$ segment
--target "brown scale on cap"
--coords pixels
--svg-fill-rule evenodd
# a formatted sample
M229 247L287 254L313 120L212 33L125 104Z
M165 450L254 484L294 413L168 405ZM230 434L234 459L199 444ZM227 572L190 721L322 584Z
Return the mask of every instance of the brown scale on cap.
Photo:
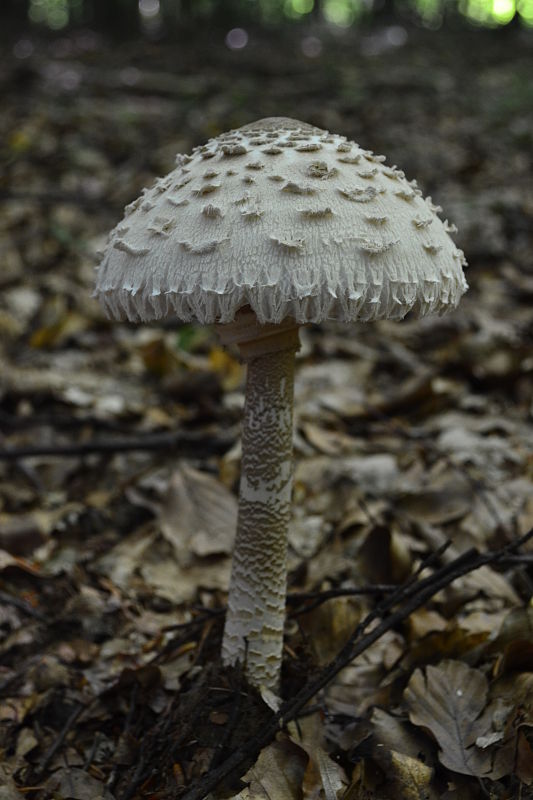
M432 217L427 218L423 218L417 215L412 221L413 225L418 229L422 229L426 228L434 222Z
M343 188L339 189L339 193L345 198L351 201L362 203L369 202L375 199L379 192L376 188L372 187L360 188L359 186L351 189Z
M388 216L384 215L365 215L364 218L366 221L375 226L380 226L385 224L389 220Z
M189 200L185 198L176 198L171 196L167 196L166 200L172 205L175 207L178 207L185 206L189 204Z
M303 184L298 184L293 181L288 181L285 185L281 190L283 192L299 195L310 195L316 193L316 189L312 186L307 185Z
M395 191L394 190L394 195L406 201L411 201L415 198L416 194L413 190L407 189L400 189Z
M258 208L249 208L241 210L241 217L246 220L251 221L255 221L260 219L263 215L264 211Z
M325 208L309 208L300 210L300 215L308 219L316 220L317 219L321 219L332 216L333 212L329 206Z
M192 191L193 196L197 197L212 193L217 191L220 187L221 183L208 183L195 190Z
M337 167L330 167L326 161L314 161L307 167L306 172L308 176L324 179L332 178L339 173Z
M371 179L375 177L378 172L377 168L373 168L371 169L363 170L359 170L355 173L361 178L366 179Z
M358 155L349 156L349 155L338 157L337 160L339 163L352 164L359 164L361 159L361 154L356 154Z
M202 208L202 213L206 218L212 219L223 218L224 215L220 207L216 206L212 204L208 204Z
M149 251L149 247L137 247L121 239L116 239L113 243L113 247L118 250L133 256L139 256L146 255Z

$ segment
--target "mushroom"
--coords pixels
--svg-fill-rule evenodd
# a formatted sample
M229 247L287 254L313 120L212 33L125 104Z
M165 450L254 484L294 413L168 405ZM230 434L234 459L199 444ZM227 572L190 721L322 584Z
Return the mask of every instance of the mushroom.
M452 310L468 287L463 274L464 256L448 235L453 228L436 215L440 210L396 167L385 166L383 158L340 136L288 118L267 118L223 134L194 149L191 155L178 155L176 168L126 208L124 220L113 230L99 268L95 293L109 316L134 321L150 321L165 318L216 325L224 344L236 343L247 366L238 521L222 650L224 664L242 663L250 684L276 690L279 684L285 610L287 545L292 481L293 377L299 325L333 319L345 322L356 320L402 319L409 311L418 316Z

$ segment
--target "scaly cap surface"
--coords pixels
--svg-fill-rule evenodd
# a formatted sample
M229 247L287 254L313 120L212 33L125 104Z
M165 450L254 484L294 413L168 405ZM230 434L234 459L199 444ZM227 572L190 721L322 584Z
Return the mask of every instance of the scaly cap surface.
M440 210L398 168L384 165L385 159L340 136L298 121L284 118L267 118L223 134L194 149L191 155L177 156L177 167L126 207L124 220L113 230L99 269L95 292L110 317L147 321L168 317L205 324L230 322L238 309L249 304L260 322L278 322L290 315L298 322L400 319L410 310L419 316L452 310L468 287L461 267L467 263L449 235L457 229L436 215Z

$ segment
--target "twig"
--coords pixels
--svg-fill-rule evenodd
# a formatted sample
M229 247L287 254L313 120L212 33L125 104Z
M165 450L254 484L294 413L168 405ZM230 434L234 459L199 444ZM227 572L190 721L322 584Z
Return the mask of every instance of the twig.
M447 540L423 560L413 575L403 584L397 585L377 584L371 587L360 587L353 589L336 589L313 593L292 593L288 595L289 602L309 598L317 598L315 603L292 612L290 616L293 617L313 610L331 597L348 596L355 595L388 594L387 598L383 601L387 607L396 602L401 596L416 580L422 571L437 562L451 544L451 540ZM381 605L377 605L371 613L375 617L381 614Z
M525 566L529 564L533 564L533 553L523 553L525 554L514 555L510 555L500 562L504 567L508 566L512 566L521 565Z
M377 584L373 586L366 586L354 588L340 588L315 592L289 593L287 596L287 603L292 604L296 604L302 601L313 600L313 602L302 606L290 612L289 616L293 617L308 613L312 611L330 599L340 597L379 595L392 592L397 589L397 585L381 584Z
M287 594L287 604L294 604L313 599L313 604L306 605L291 612L291 617L310 612L331 598L365 595L379 595L391 592L399 587L395 584L375 584L377 585L352 588L341 588L321 591L307 592L293 592ZM201 615L186 622L165 625L161 630L166 632L190 629L218 617L225 615L227 607L223 605L212 609L204 607L195 607L194 610L201 611ZM172 650L176 643L172 642Z
M94 454L111 454L119 452L173 450L179 447L183 454L193 454L199 456L220 454L225 452L233 443L235 437L231 432L216 436L210 436L205 433L201 433L181 431L174 431L157 434L140 435L136 438L131 438L103 440L95 440L79 443L70 443L62 445L42 445L19 447L9 447L0 450L0 461L12 461L22 458L38 456L70 457Z
M0 426L11 432L17 430L26 430L38 427L46 426L63 429L80 429L88 426L97 427L105 431L111 431L122 434L131 432L131 425L101 418L90 414L82 416L68 416L52 413L44 414L33 413L28 416L12 414L0 409Z
M55 740L45 754L36 772L35 778L38 780L42 777L48 765L54 756L61 747L62 746L67 735L84 709L85 709L85 705L78 703L72 712L61 730Z
M386 599L380 606L382 612L391 612L372 630L362 635L370 623L374 620L376 611L371 612L363 622L359 624L346 644L330 664L292 699L284 703L279 711L261 732L236 749L228 759L215 770L205 776L183 796L181 800L201 800L247 759L257 754L259 750L270 742L281 727L296 717L309 700L328 684L340 671L375 642L386 632L401 623L436 594L457 579L483 566L499 562L533 537L533 528L526 535L496 551L480 555L474 548L468 551L427 578L411 582L394 593L395 597ZM393 606L403 601L402 608L392 614Z

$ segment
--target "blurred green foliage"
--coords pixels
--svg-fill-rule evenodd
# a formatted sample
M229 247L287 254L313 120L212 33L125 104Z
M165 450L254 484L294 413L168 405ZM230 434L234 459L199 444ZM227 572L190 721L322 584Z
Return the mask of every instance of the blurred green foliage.
M533 0L2 0L4 14L15 19L25 18L35 25L58 31L68 26L89 25L115 32L131 33L140 30L150 34L162 30L168 32L206 21L212 24L226 26L294 24L309 20L345 27L375 16L392 18L396 15L411 17L431 28L439 28L446 14L455 14L479 25L492 27L505 25L516 19L526 26L533 26Z

